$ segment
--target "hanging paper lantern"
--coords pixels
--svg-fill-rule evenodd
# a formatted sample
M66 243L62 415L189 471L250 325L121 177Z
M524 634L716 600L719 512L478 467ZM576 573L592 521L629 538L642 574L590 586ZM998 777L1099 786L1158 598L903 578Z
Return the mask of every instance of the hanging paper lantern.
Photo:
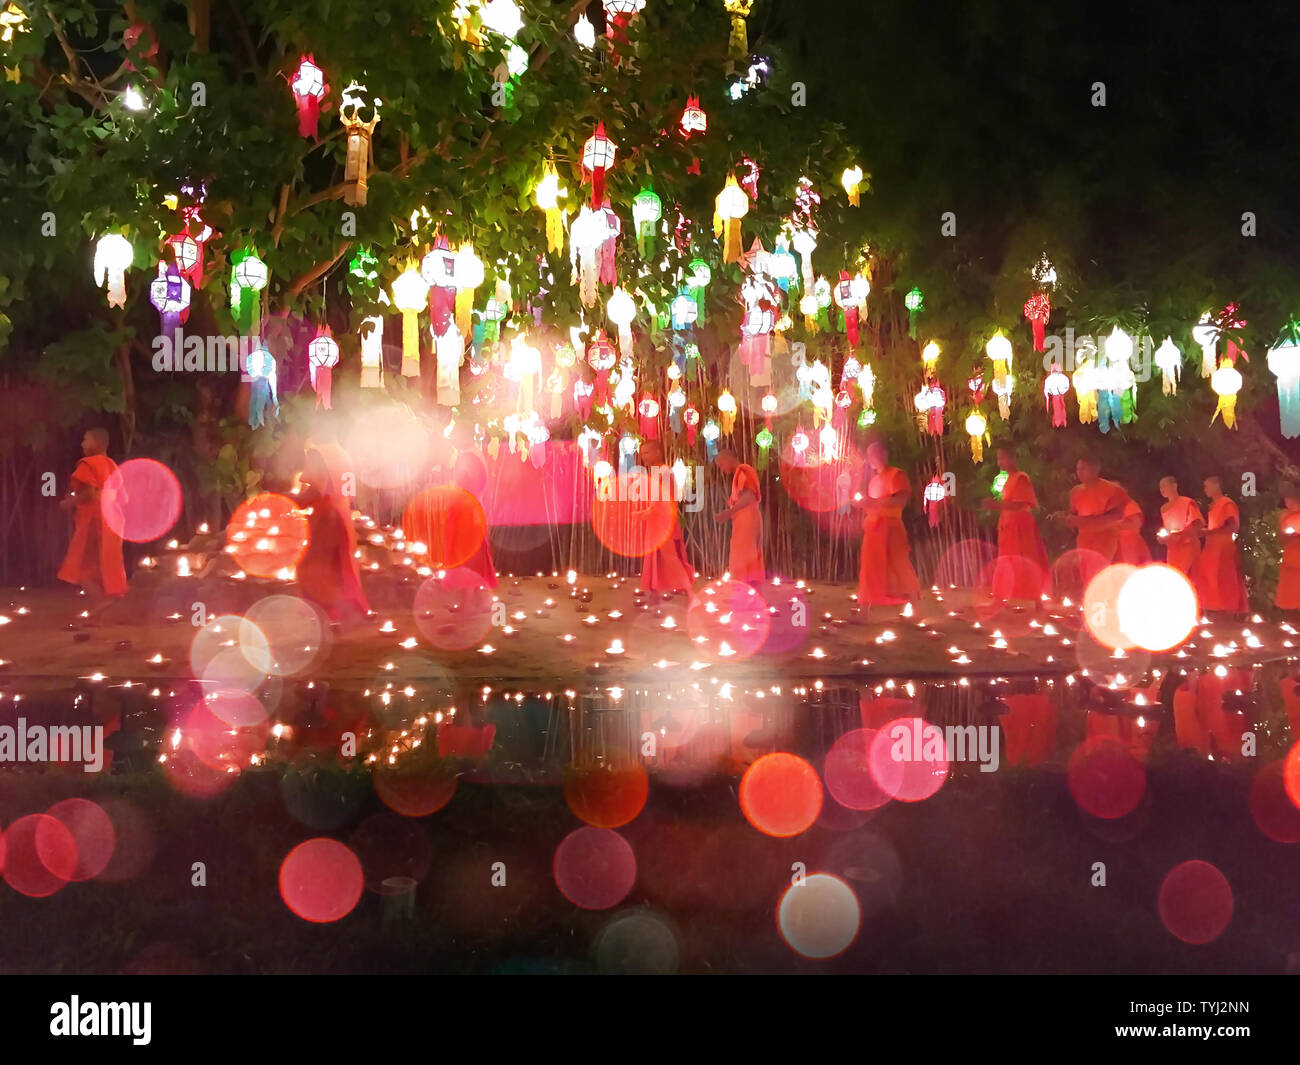
M694 446L696 438L696 434L701 418L700 412L692 405L688 405L682 412L682 420L686 429L688 446Z
M485 342L494 345L500 340L500 324L510 314L512 306L511 290L508 282L503 279L497 279L493 296L489 298L482 313L483 325L483 338Z
M107 285L108 306L124 307L125 303L125 272L131 265L134 254L133 246L125 236L117 233L110 233L100 238L97 242L93 266L96 286Z
M345 185L344 202L349 205L364 205L366 201L368 171L371 155L371 142L374 129L380 119L379 111L382 101L376 97L372 104L372 118L363 122L360 118L360 113L365 104L364 98L358 94L365 92L365 86L353 81L343 91L339 107L339 118L347 134L344 181Z
M595 384L577 378L574 383L573 390L574 404L578 411L581 420L586 421L590 416L593 400Z
M365 388L381 388L383 384L382 376L383 360L383 318L380 314L363 318L359 331L361 350L361 374L360 387ZM387 294L380 292L381 302L388 303Z
M1202 353L1202 378L1210 378L1215 371L1217 360L1216 350L1220 329L1213 321L1211 313L1206 311L1192 330L1193 339L1200 346Z
M784 292L788 291L791 280L797 276L799 269L797 260L790 250L784 236L778 236L774 250L769 256L767 262L767 272Z
M680 120L680 127L685 138L689 139L692 133L706 134L707 128L707 115L700 105L698 96L693 95L688 97L686 106L682 113Z
M649 186L644 186L632 200L632 213L635 225L638 251L642 258L650 258L654 253L654 240L656 224L662 218L662 205L660 199Z
M605 226L605 238L599 250L600 282L611 287L617 284L617 261L616 256L617 240L621 232L622 224L616 212L612 208L607 196L601 209L604 216Z
M1155 365L1162 371L1162 392L1166 395L1176 394L1178 381L1181 374L1182 357L1180 351L1168 335L1154 354Z
M923 374L926 380L934 376L941 351L936 341L930 341L923 349L921 355L923 366Z
M1235 409L1237 397L1243 383L1243 378L1230 359L1225 356L1219 367L1211 376L1211 388L1219 397L1215 412L1212 416L1212 422L1221 415L1225 426L1230 429L1236 429Z
M868 408L864 408L859 414L857 423L859 427L864 429L874 425L876 418L876 414L873 409Z
M605 199L605 176L607 171L614 163L617 150L617 146L606 136L603 121L598 123L594 134L584 142L582 154L582 170L591 175L592 187L591 206L598 209Z
M595 386L596 390L595 402L600 405L608 403L610 396L609 377L617 359L616 349L608 339L603 330L597 330L594 335L587 349L586 356L588 363L596 374Z
M316 140L318 133L319 107L322 99L328 91L323 72L314 62L314 57L309 54L301 57L299 66L290 84L298 108L299 128L299 136Z
M1070 380L1061 370L1059 366L1055 366L1047 375L1044 382L1044 392L1046 405L1051 414L1053 428L1060 428L1066 426L1066 418L1065 397L1070 387Z
M329 410L332 406L332 373L339 360L339 348L328 327L323 327L308 345L309 373L311 384L317 396L317 407Z
M463 243L456 252L454 271L456 289L455 302L455 317L457 328L462 336L469 336L472 326L472 313L475 291L485 280L485 266L475 253L471 243Z
M812 263L812 254L817 247L816 232L808 228L794 229L792 237L793 246L800 258L802 281L805 296L811 294L815 284L815 276Z
M1043 352L1045 348L1045 328L1049 318L1051 308L1049 298L1045 293L1039 292L1031 296L1024 305L1023 313L1025 318L1030 321L1032 329L1034 348L1034 352Z
M705 442L706 448L710 461L714 460L717 455L717 444L721 432L717 424L710 418L702 429L701 434Z
M857 207L860 203L860 188L864 175L862 168L857 165L844 169L841 180L847 194L850 205Z
M260 291L266 287L269 277L268 268L253 249L244 249L232 254L231 302L232 312L237 326L242 334L251 336L260 333L261 304Z
M523 19L519 8L513 0L489 0L480 7L480 17L484 27L503 36L509 40L514 40L523 27Z
M633 340L631 325L636 316L636 305L634 299L624 290L620 288L614 290L606 304L606 311L610 321L617 327L619 342L619 349L624 358L631 358L633 354Z
M661 406L653 395L647 392L643 396L638 406L638 413L640 421L640 429L642 437L647 440L659 440L658 422Z
M706 320L706 290L712 278L711 268L707 262L700 258L695 258L688 265L689 274L686 280L687 287L694 293L697 306L697 321L702 325Z
M697 301L684 292L679 292L670 305L671 324L674 330L683 330L697 321L699 312Z
M790 439L790 447L796 465L804 465L806 453L811 443L809 436L801 423Z
M419 312L425 307L429 286L412 262L392 284L392 303L402 313L403 323L402 365L401 372L404 377L420 377Z
M853 282L847 271L841 271L838 282L833 289L835 303L843 311L848 341L851 348L856 348L859 340L858 305L857 294L854 290Z
M998 397L999 413L1004 421L1009 418L1009 408L1013 385L1011 376L1012 348L1011 342L999 331L989 341L986 346L986 353L993 364L991 383L994 394Z
M732 57L738 59L748 57L749 52L747 34L746 19L752 8L753 0L723 0L724 6L731 19L731 30L729 40L729 52Z
M737 401L729 390L725 390L718 396L717 407L722 419L722 432L729 437L732 433L737 412Z
M1090 360L1080 361L1073 374L1073 383L1079 407L1079 420L1082 425L1098 421L1098 404L1097 391L1099 386L1098 369Z
M428 285L428 306L432 335L436 337L446 332L452 325L457 289L456 267L457 255L451 249L446 237L440 234L435 240L433 248L421 260L420 273Z
M1267 367L1277 377L1281 430L1283 437L1290 439L1300 436L1300 329L1292 320L1287 324L1277 342L1267 351Z
M923 507L928 516L929 523L932 528L937 526L939 519L939 509L944 502L947 494L945 485L941 477L936 474L926 485L923 491Z
M760 402L761 408L765 418L766 425L770 428L772 423L772 419L778 409L779 404L778 397L769 391L762 398Z
M590 50L594 48L596 36L594 26L585 14L580 15L574 27L574 37L578 44L585 49Z
M536 393L540 390L542 367L540 350L528 343L526 336L519 335L512 339L510 353L505 366L505 377L519 386L517 405L516 410L522 417L535 409Z
M1132 337L1115 325L1110 335L1106 337L1103 345L1107 360L1112 363L1129 362L1131 358L1134 346Z
M822 427L818 435L822 462L827 463L834 462L837 457L839 442L838 434L832 425L828 424Z
M608 36L613 39L625 39L624 28L635 14L644 9L646 0L603 0L603 7L605 15Z
M277 376L275 360L271 353L263 346L259 346L248 355L245 368L247 376L251 382L249 406L249 425L255 429L261 427L265 421L265 412L269 402L278 414Z
M941 435L943 431L943 413L946 402L946 394L938 384L928 384L921 389L913 399L918 418L919 429L932 435Z
M199 244L187 231L171 235L164 244L172 251L174 261L181 276L197 285L201 285L201 268L202 252Z
M559 252L563 250L564 220L559 200L567 197L567 189L560 185L558 173L553 163L549 160L544 164L542 177L534 191L535 204L544 212L546 219L547 247L549 252Z
M179 357L177 332L187 317L191 299L191 287L185 280L175 263L168 264L160 261L158 265L158 274L150 286L150 301L160 314L160 335L170 339L175 354Z
M769 452L774 442L774 437L770 429L765 426L756 433L755 442L759 449L758 469L763 470L768 466Z
M916 320L919 313L924 310L923 303L923 294L919 287L913 287L906 295L904 299L905 306L909 313L909 338L916 339Z
M985 393L985 381L983 373L980 369L976 368L968 379L967 386L973 405L978 407L982 404Z
M451 317L447 316L444 329L440 334L431 323L430 334L435 355L436 377L436 403L445 406L457 406L460 402L460 367L464 364L466 343Z
M733 174L728 176L726 184L715 200L714 235L723 237L724 254L723 261L728 263L740 261L742 246L740 220L748 213L749 199L740 187Z
M987 422L984 416L978 411L973 411L967 418L965 422L965 428L970 437L971 454L973 462L981 462L983 458L983 446L987 439Z
M571 260L573 268L573 282L579 285L580 298L583 305L589 307L595 304L602 262L602 253L611 235L607 216L603 209L591 209L584 204L570 227Z

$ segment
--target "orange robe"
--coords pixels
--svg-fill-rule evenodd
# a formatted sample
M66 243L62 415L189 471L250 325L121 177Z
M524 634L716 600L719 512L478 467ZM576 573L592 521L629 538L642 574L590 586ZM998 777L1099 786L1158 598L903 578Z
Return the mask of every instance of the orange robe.
M1240 524L1240 514L1236 504L1226 497L1219 497L1209 508L1204 549L1198 562L1194 581L1203 611L1223 611L1241 613L1250 610L1239 564L1238 553L1233 533L1225 527L1227 522L1235 517Z
M1283 547L1274 604L1278 608L1284 610L1300 610L1300 510L1284 511L1279 517L1279 525Z
M1100 478L1090 484L1076 486L1070 493L1070 509L1074 515L1084 517L1096 517L1123 505L1128 500L1127 493L1116 483ZM1086 527L1080 527L1077 531L1077 548L1100 554L1109 563L1114 561L1118 548L1119 530L1116 523Z
M860 605L897 604L920 599L919 581L909 557L910 547L906 530L901 518L902 506L891 506L868 512L864 520L858 595ZM884 499L901 492L911 493L910 481L900 469L890 467L874 475L869 482L867 495L873 499Z
M100 498L95 498L74 507L74 528L67 552L57 574L59 579L69 583L102 588L106 596L123 597L127 591L121 536L104 521ZM93 455L80 460L70 479L79 487L102 488L117 466L107 455Z
M1179 535L1193 523L1204 521L1203 515L1194 500L1185 496L1180 496L1163 506L1161 511L1163 528L1168 532L1166 555L1166 563L1191 577L1201 553L1199 538L1195 534Z
M331 620L343 620L349 609L364 615L370 610L361 584L355 530L351 516L351 502L342 492L342 471L352 463L341 452L323 445L316 449L322 456L326 472L324 483L314 486L318 494L310 503L312 513L308 516L309 539L295 574L301 595L320 606Z
M666 539L654 550L645 555L640 580L640 588L644 591L653 592L692 591L694 580L693 571L686 554L685 544L677 512L676 501L660 498L649 505L667 513L670 523L670 531ZM660 467L652 470L651 475L659 485L671 483L671 474L667 467ZM657 522L651 521L653 527Z
M998 558L1011 560L994 568L993 593L999 599L1039 599L1047 584L1049 570L1046 550L1031 510L1002 509L998 524ZM1038 502L1030 479L1022 470L1008 476L1003 488L1002 497L1003 502L1027 504L1031 508L1037 508Z
M764 581L766 576L763 545L763 526L760 506L761 492L756 471L750 465L742 464L735 470L728 506L734 506L742 493L747 489L754 496L755 502L735 513L731 519L731 532L728 571L732 580L754 583Z
M1144 565L1152 561L1149 548L1142 536L1143 514L1138 504L1130 498L1125 505L1122 518L1118 526L1117 549L1117 560L1132 565Z

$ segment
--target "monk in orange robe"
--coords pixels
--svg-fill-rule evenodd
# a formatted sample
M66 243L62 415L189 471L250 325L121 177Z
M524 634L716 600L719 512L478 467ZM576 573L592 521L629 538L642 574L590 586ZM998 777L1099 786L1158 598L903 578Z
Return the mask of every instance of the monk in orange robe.
M95 619L111 600L126 595L127 587L121 536L105 521L101 499L102 489L117 466L106 454L109 440L108 431L94 427L84 434L81 446L84 454L71 475L70 493L58 503L62 509L73 510L74 526L69 547L57 574L59 580L79 585L93 602L86 624L99 624Z
M1224 495L1219 477L1212 476L1205 479L1204 490L1211 503L1208 511L1204 547L1196 568L1194 580L1202 611L1244 613L1250 609L1240 567L1235 537L1240 528L1240 513L1236 503Z
M727 448L718 452L715 463L722 474L733 479L727 508L714 514L717 521L730 521L732 525L728 569L731 579L753 584L764 582L766 575L763 545L763 526L760 506L761 492L757 473L751 466L741 463L735 453Z
M1063 516L1066 524L1077 530L1077 548L1083 553L1077 566L1081 592L1096 573L1116 559L1119 543L1119 524L1129 497L1117 483L1100 478L1100 463L1092 456L1085 456L1076 462L1076 475L1080 483L1072 489L1069 498L1069 513Z
M648 471L647 475L659 489L659 496L647 493L649 499L645 511L654 508L667 511L671 525L668 536L659 546L645 556L640 581L640 589L649 592L684 592L689 595L693 589L694 572L688 560L675 500L662 498L662 488L672 484L671 471L665 464L662 446L659 442L646 440L640 448L640 463ZM652 521L659 529L663 527Z
M1283 490L1284 508L1279 517L1279 534L1283 545L1274 604L1278 609L1287 611L1300 610L1300 489L1287 485Z
M1159 535L1166 545L1166 563L1191 577L1201 552L1199 535L1204 526L1204 519L1199 507L1193 499L1179 493L1177 481L1171 475L1161 479L1159 486L1162 497L1167 501L1161 508L1162 528Z
M865 497L854 501L865 513L860 559L858 602L864 610L875 604L918 603L920 596L919 580L910 560L910 544L901 515L912 493L909 479L900 469L889 466L887 448L876 441L867 448L867 465L871 474Z
M1143 513L1138 503L1130 497L1124 506L1118 525L1117 550L1116 561L1136 566L1145 565L1151 561L1150 550L1141 533L1143 522Z
M1007 474L999 500L990 499L983 502L984 508L999 510L998 533L998 560L993 570L992 594L998 600L1014 599L1031 600L1041 609L1041 597L1047 587L1049 570L1046 550L1033 513L1039 505L1029 476L1019 469L1014 449L1003 447L998 450L999 468Z
M344 476L351 462L337 445L319 444L306 450L298 498L303 507L310 507L308 544L296 568L296 578L301 596L320 606L332 622L357 621L369 612L369 605L362 589L350 498L344 494Z

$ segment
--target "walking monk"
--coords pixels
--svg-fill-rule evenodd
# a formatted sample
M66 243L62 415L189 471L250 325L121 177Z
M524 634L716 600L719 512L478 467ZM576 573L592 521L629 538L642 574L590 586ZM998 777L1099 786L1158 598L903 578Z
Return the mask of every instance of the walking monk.
M654 550L645 555L639 587L648 592L684 592L690 594L693 587L693 571L687 557L675 499L670 495L665 495L665 489L673 484L671 470L665 465L662 447L658 441L647 440L640 447L640 462L658 492L647 492L648 501L645 510L659 508L668 512L655 518L666 518L670 524L670 530L665 540ZM661 528L657 521L649 521L650 525Z
M1143 513L1138 503L1130 497L1124 506L1118 526L1117 549L1117 561L1136 566L1145 565L1151 561L1150 550L1141 533L1143 522ZM1121 490L1128 492L1120 485Z
M732 525L728 569L731 579L751 583L762 583L766 576L764 556L762 515L760 510L761 492L757 473L751 466L741 463L733 450L721 449L714 460L721 473L732 478L732 487L727 508L714 514L717 521L730 521Z
M919 580L910 560L910 545L901 515L911 494L910 481L900 469L889 466L887 448L877 440L867 448L867 465L871 474L865 498L855 500L856 505L865 512L861 550L858 602L864 610L875 604L917 604L920 596Z
M1191 577L1201 552L1199 535L1204 526L1204 519L1199 507L1192 498L1179 494L1177 481L1173 476L1165 476L1159 483L1160 494L1167 502L1161 507L1162 527L1159 535L1166 545L1166 563Z
M1032 601L1041 609L1041 597L1047 587L1049 574L1047 554L1033 514L1039 505L1029 476L1019 469L1014 449L1002 446L997 453L999 468L1007 474L999 499L984 500L983 508L1000 510L998 525L998 559L993 568L992 593L996 600L1016 599Z
M1279 516L1279 532L1283 547L1274 604L1279 610L1290 611L1300 610L1300 489L1289 485L1283 488L1284 509Z
M73 510L74 526L70 545L57 574L59 580L79 585L94 602L89 612L87 624L98 624L95 618L114 598L126 595L127 586L121 537L104 519L101 503L101 490L117 466L106 454L109 438L108 432L101 428L92 428L85 433L81 444L84 455L71 474L70 493L59 502L60 508Z
M1204 548L1198 561L1194 581L1203 613L1211 611L1243 613L1250 609L1240 568L1235 537L1240 527L1240 513L1236 503L1224 495L1220 479L1215 475L1204 480L1204 492L1211 502L1208 512Z
M357 544L351 513L351 499L344 494L344 477L351 463L340 447L323 443L306 449L298 499L303 508L310 507L308 544L296 568L296 579L302 596L320 606L332 622L357 621L370 611L362 588L358 562L356 558Z
M1129 497L1117 483L1100 478L1100 463L1091 456L1084 456L1076 462L1076 475L1080 483L1072 489L1069 498L1069 512L1064 518L1066 524L1077 530L1077 548L1081 553L1077 565L1081 591L1102 568L1115 561L1119 540L1119 526Z

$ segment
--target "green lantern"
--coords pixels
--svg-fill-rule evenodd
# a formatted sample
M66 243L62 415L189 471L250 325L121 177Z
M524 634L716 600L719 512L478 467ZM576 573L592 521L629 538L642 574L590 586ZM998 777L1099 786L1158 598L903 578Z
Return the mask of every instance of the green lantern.
M697 258L688 263L690 274L687 280L687 285L694 293L698 309L697 322L702 325L706 321L705 306L705 291L711 280L711 268L705 260Z
M632 200L632 213L635 225L638 251L642 258L650 258L654 252L655 227L662 216L662 204L660 199L649 186L644 186Z
M913 287L905 296L904 302L909 314L909 335L912 339L916 339L916 320L919 313L924 310L923 303L923 295L919 287Z
M1001 499L1004 487L1009 476L1006 471L1000 471L995 477L992 483L991 490L991 494L996 498Z
M773 433L765 426L756 434L755 441L759 448L758 469L764 470L768 463L769 451L774 442Z
M857 420L859 428L868 428L874 424L876 420L876 412L871 408L864 408L860 413Z

